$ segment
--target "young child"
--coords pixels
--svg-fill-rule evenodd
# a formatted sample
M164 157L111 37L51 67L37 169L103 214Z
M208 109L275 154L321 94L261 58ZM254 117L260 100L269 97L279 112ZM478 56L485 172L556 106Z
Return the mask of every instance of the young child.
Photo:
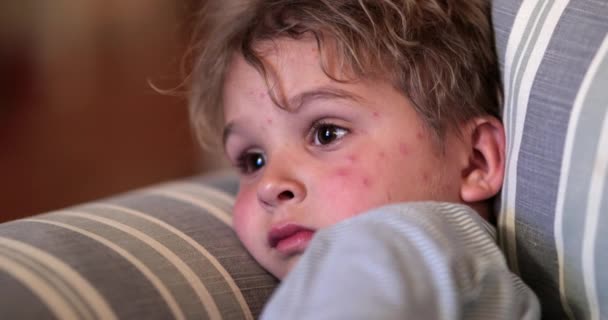
M504 172L504 130L498 118L500 89L489 14L489 3L485 0L263 0L209 3L204 46L195 69L191 115L202 138L222 136L225 153L240 173L240 188L234 208L234 227L241 241L260 264L280 279L285 279L264 312L265 318L367 319L414 317L424 319L467 318L537 318L540 310L535 295L509 271L495 243L492 211L492 199L500 190Z

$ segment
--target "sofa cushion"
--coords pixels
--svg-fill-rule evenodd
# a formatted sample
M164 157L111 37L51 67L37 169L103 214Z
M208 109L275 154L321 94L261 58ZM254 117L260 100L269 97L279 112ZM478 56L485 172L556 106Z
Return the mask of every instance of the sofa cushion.
M257 265L241 245L230 226L233 197L237 187L235 175L222 175L213 177L196 178L164 184L99 201L0 225L0 319L44 319L48 318L105 319L121 318L126 319L251 319L256 318L278 281Z
M507 173L500 203L499 227L501 243L511 266L538 295L542 304L544 318L555 319L569 318L582 319L596 319L608 317L608 274L603 272L608 266L608 235L602 230L608 222L608 2L601 0L540 1L535 0L494 0L493 5L493 18L505 92L504 122L507 133Z

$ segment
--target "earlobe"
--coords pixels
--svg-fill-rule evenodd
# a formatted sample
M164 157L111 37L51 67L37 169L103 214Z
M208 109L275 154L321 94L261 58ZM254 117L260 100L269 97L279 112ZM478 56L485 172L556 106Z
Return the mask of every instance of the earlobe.
M486 200L497 194L500 190L504 176L505 154L505 141L504 128L501 122L494 117L488 116L475 118L470 121L465 133L465 138L469 143L469 156L467 164L462 172L462 181L460 195L462 199L465 203L473 203Z

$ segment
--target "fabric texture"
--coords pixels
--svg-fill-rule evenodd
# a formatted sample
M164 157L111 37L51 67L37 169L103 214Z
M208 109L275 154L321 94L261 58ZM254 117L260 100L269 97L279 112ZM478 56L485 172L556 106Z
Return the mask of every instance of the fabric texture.
M0 225L0 319L255 319L278 281L260 267L243 248L230 226L230 216L237 185L235 175L219 175L214 177L196 178L155 186L104 200Z
M447 203L422 202L397 204L377 209L337 224L318 232L296 266L285 279L263 312L262 319L507 319L540 319L539 303L533 292L510 271L502 254L496 243L494 228L467 206Z
M493 0L493 16L498 52L501 64L505 96L504 121L507 134L507 174L501 198L499 224L500 242L512 268L539 296L543 309L543 317L547 319L608 319L608 274L602 272L608 265L608 235L600 231L608 224L608 2L604 0Z

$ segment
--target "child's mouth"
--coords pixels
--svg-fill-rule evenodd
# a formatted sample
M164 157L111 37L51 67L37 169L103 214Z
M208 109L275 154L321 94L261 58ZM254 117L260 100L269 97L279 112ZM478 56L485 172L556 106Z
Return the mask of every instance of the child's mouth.
M284 255L292 255L300 253L304 251L314 234L314 230L297 225L289 223L287 224L279 225L272 228L268 236L268 242L271 248L275 249L280 253Z

